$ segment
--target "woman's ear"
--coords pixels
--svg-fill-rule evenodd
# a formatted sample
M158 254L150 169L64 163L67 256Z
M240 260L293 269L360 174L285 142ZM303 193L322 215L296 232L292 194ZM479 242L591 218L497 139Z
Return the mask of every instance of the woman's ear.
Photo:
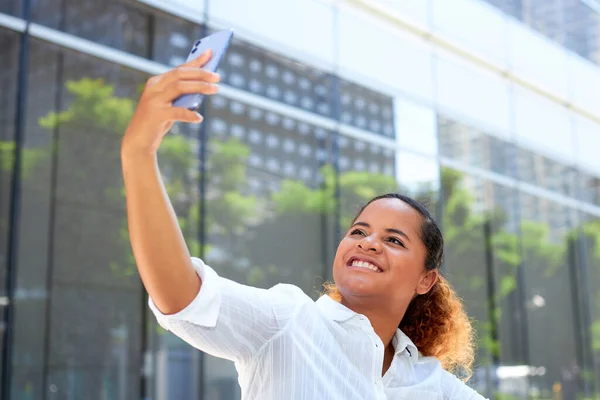
M439 271L436 269L427 271L422 275L418 285L415 292L419 295L422 295L428 293L438 280L439 275Z

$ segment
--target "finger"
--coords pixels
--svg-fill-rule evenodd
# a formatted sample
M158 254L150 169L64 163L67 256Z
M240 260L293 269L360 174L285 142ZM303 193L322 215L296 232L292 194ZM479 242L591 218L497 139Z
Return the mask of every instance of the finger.
M191 67L198 68L203 66L209 61L212 56L212 51L213 50L209 49L196 58L185 63L186 64L180 65L183 67Z
M197 94L210 95L218 93L218 86L207 82L189 81L175 81L166 87L164 91L160 95L162 99L170 102L182 95L189 94Z
M167 86L176 81L181 80L189 80L204 81L212 83L216 83L220 82L220 75L216 73L196 67L190 67L185 65L183 66L175 68L163 74L151 77L147 82L146 86L148 90L155 92L163 91Z
M168 109L168 116L169 120L174 121L178 121L192 123L199 123L203 121L203 117L198 113L188 109L181 107L172 107Z
M214 83L218 83L221 79L220 75L200 68L209 61L212 56L212 51L209 49L203 53L197 58L170 70L162 74L150 77L146 83L146 88L150 90L160 91L175 80L180 79L203 80Z
M212 83L218 83L220 80L220 75L216 73L206 70L199 68L180 67L168 72L171 76L165 81L169 81L167 84L172 82L174 80L189 80L204 81Z
M220 80L220 75L215 73L197 68L187 68L179 67L157 77L157 79L149 89L153 92L161 92L171 85L177 82L188 81L204 81L210 83L218 83Z

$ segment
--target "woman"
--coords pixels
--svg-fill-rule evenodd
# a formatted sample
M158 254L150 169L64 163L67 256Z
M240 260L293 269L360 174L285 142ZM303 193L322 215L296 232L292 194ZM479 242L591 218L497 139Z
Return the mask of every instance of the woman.
M200 122L203 118L190 110L172 107L172 100L185 93L215 94L219 76L199 69L211 56L209 52L198 59L149 80L122 142L122 159L131 243L142 280L150 296L150 306L161 325L203 351L235 362L244 400L291 399L297 400L434 399L470 400L483 398L448 371L469 375L473 357L471 326L459 300L439 272L443 251L443 240L440 230L427 210L409 197L391 194L375 198L361 210L339 245L333 265L334 284L327 286L325 294L315 303L296 286L280 284L268 290L244 286L223 278L200 260L190 256L160 176L156 156L161 140L174 121Z

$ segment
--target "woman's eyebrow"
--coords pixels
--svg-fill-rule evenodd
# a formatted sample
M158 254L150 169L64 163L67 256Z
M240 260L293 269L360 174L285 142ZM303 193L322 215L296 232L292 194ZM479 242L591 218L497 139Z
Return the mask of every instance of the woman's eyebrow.
M402 231L398 229L392 228L388 228L387 227L386 232L394 233L404 237L405 238L410 242L410 239L408 235ZM357 226L362 226L367 228L371 228L369 224L365 222L360 221L356 221L352 226L353 227L359 225Z

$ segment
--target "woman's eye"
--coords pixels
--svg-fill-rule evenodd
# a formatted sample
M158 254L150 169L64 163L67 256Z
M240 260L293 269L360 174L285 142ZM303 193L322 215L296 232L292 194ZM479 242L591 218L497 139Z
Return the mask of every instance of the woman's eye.
M350 235L359 235L363 236L365 235L363 231L359 229L355 229L351 231Z
M405 247L403 242L398 239L394 237L391 237L387 240L390 242L399 245L403 247Z

